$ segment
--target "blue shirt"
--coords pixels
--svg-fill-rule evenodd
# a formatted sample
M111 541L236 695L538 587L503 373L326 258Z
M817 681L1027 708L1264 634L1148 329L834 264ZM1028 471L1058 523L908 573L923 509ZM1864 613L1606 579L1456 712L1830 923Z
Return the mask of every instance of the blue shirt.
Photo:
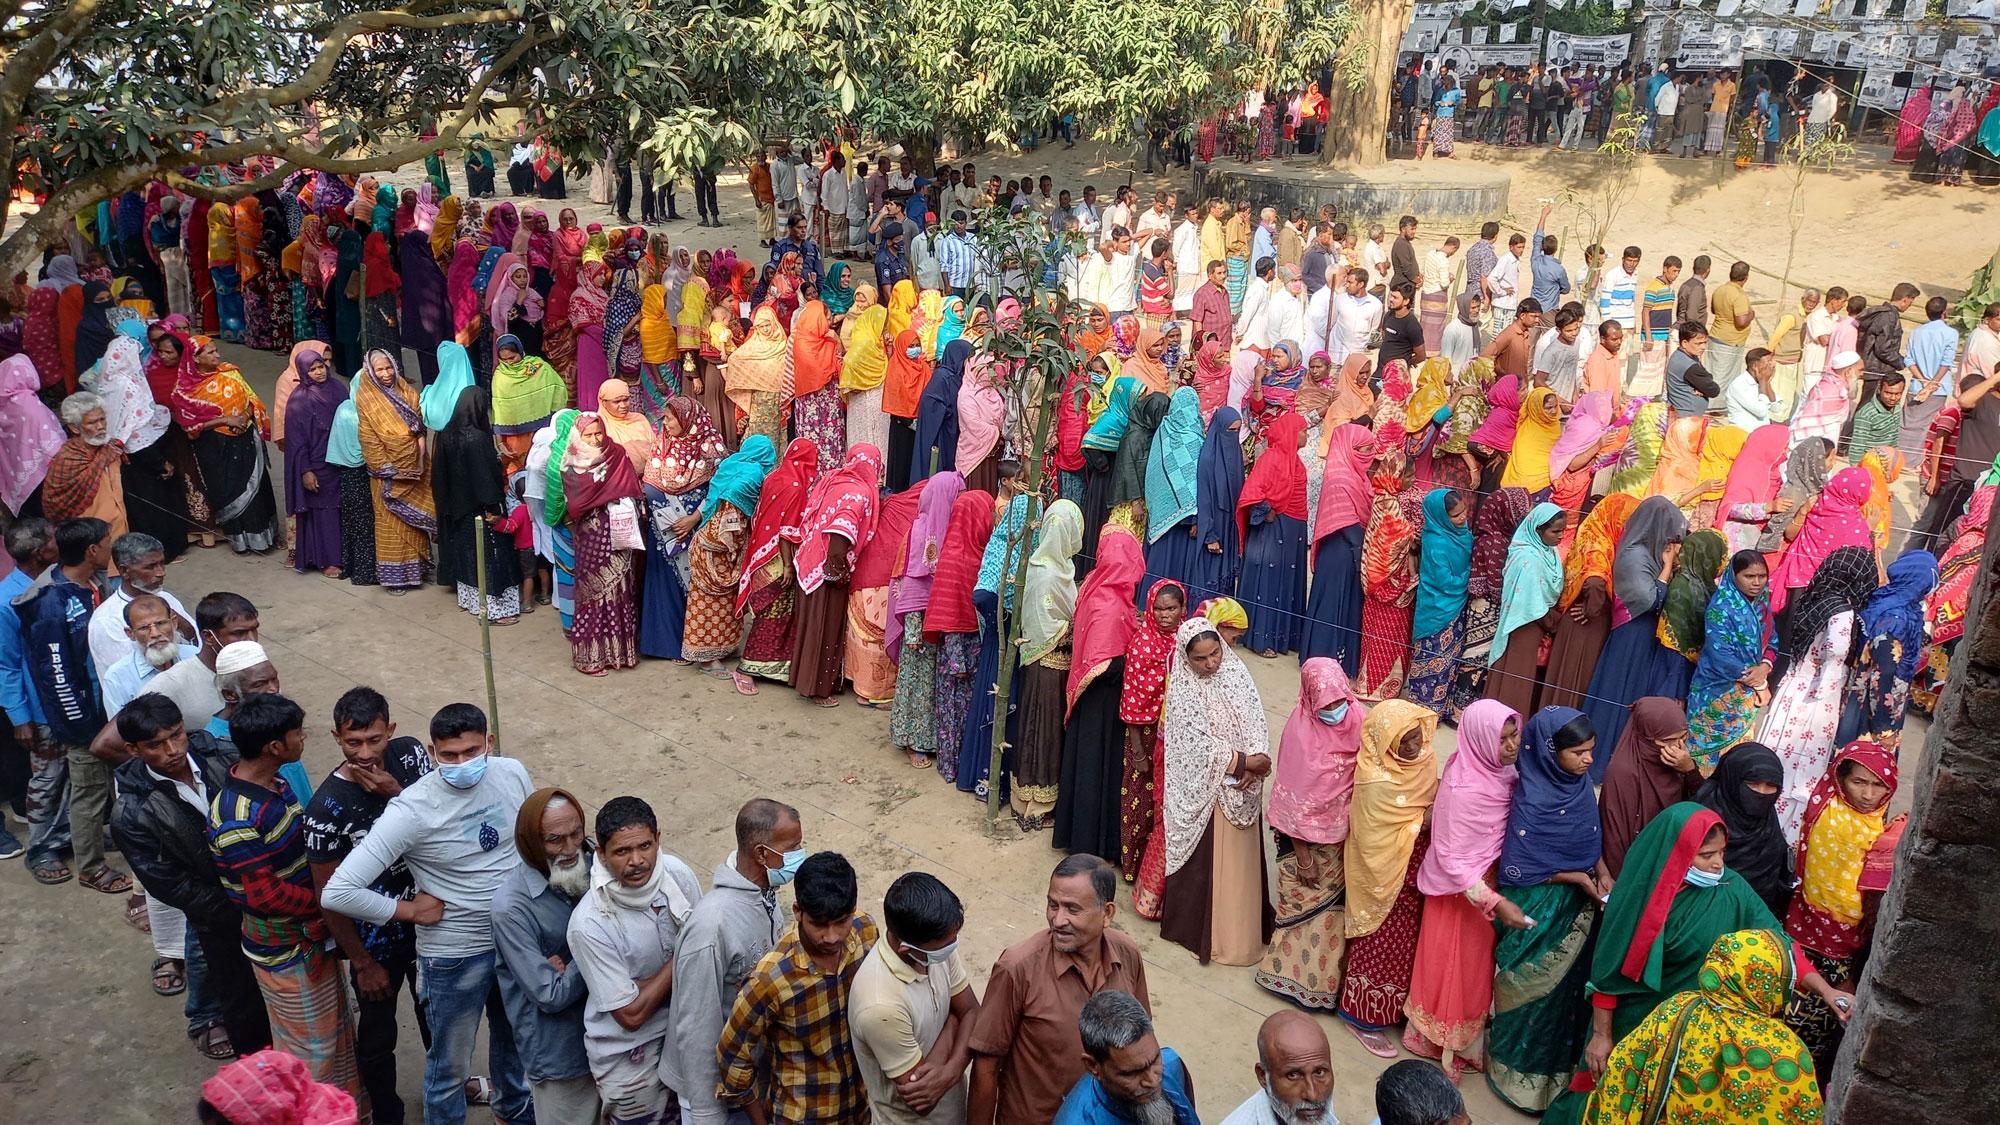
M1945 376L1932 394L1933 398L1949 396L1953 393L1955 364L1959 340L1957 330L1944 320L1935 320L1926 323L1910 332L1906 347L1906 361L1928 379L1942 367L1945 371Z
M1649 111L1654 107L1659 91L1667 85L1671 80L1668 74L1656 71L1647 83L1646 106Z
M1275 260L1276 254L1272 233L1260 223L1254 229L1250 262L1253 268L1266 257Z
M144 685L162 670L154 666L146 659L143 650L136 649L101 674L100 683L103 692L106 715L113 716L128 703L142 693ZM179 642L177 649L176 662L197 658L200 651L198 646Z
M1532 274L1531 294L1541 306L1544 313L1552 316L1559 306L1561 294L1571 290L1571 283L1565 268L1556 256L1545 254L1541 251L1545 231L1537 227L1531 245L1530 265Z
M878 293L889 294L897 282L909 277L908 265L899 253L891 250L886 244L875 253L874 262Z
M0 580L0 708L4 708L11 725L46 724L46 717L28 674L19 618L12 602L32 584L32 577L18 567Z
M1052 1125L1097 1125L1101 1123L1132 1123L1139 1120L1128 1112L1124 1104L1111 1098L1094 1076L1086 1072L1064 1100ZM1173 1048L1161 1048L1163 1070L1161 1092L1173 1107L1175 1125L1200 1125L1198 1116L1187 1090L1187 1070Z
M1456 108L1463 96L1463 92L1456 88L1445 90L1438 98L1436 104L1436 116L1440 118L1451 118L1455 117Z
M937 252L940 270L947 284L954 288L965 289L970 287L976 259L976 247L970 234L947 233L938 244Z

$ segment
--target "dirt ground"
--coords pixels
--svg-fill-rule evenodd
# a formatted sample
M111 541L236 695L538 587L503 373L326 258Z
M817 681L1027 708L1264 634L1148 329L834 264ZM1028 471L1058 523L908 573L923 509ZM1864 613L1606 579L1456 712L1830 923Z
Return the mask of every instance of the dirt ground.
M1043 837L987 827L983 808L927 771L913 771L885 739L886 716L851 704L820 712L773 684L746 701L725 684L658 661L599 681L574 674L551 608L493 632L502 749L526 762L539 784L563 784L592 804L629 792L652 802L665 828L665 845L706 877L728 851L732 812L749 796L773 795L801 807L808 846L843 851L860 871L863 909L877 907L890 880L907 869L930 870L967 902L965 953L979 983L1002 948L1039 930L1045 876L1058 857ZM149 992L150 941L120 924L117 900L76 887L37 888L18 863L0 865L0 979L6 982L0 1025L0 1116L12 1121L188 1122L200 1082L213 1068L184 1041L180 1004ZM263 634L284 684L312 716L305 764L318 777L339 761L324 720L340 691L361 682L384 690L404 731L421 735L431 712L449 701L485 701L478 625L441 590L400 598L286 570L280 558L241 557L199 550L170 570L168 586L187 601L217 588L238 591L262 607ZM1883 291L1897 279L1951 294L1989 253L1991 194L1918 187L1885 172L1859 171L1814 177L1814 233L1802 239L1794 277ZM1145 950L1161 1040L1183 1052L1195 1076L1205 1117L1219 1119L1252 1090L1255 1027L1283 1002L1255 986L1247 969L1203 965L1131 915L1121 896L1119 923ZM1775 271L1784 254L1783 197L1774 174L1724 172L1718 162L1649 161L1640 191L1612 240L1680 254L1742 254ZM1054 175L1059 185L1109 187L1125 175L1100 149L1085 147L1002 157L975 155L982 173ZM1511 175L1515 217L1591 169L1591 158L1533 152L1492 161ZM1372 1082L1384 1065L1323 1016L1334 1049L1339 1117L1355 1123L1373 1117ZM754 216L739 176L723 182L724 229L672 224L671 236L696 246L755 244ZM1249 658L1275 738L1297 693L1294 661ZM400 1084L418 1121L422 1052L406 1008ZM1475 1121L1521 1121L1473 1078L1464 1087ZM281 358L229 349L259 387L267 392ZM1907 768L1921 752L1922 724L1905 738ZM586 221L609 219L606 208L578 205ZM1461 146L1470 161L1488 162L1477 146Z

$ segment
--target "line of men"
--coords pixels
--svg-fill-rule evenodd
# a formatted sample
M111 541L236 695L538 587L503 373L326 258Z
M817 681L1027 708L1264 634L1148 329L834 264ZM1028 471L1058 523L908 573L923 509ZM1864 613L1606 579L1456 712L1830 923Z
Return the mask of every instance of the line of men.
M380 692L358 685L334 703L331 728L342 762L315 786L302 770L307 721L260 642L257 607L222 591L199 600L191 623L164 585L157 544L87 519L16 521L5 536L27 590L8 604L22 613L22 652L0 652L49 705L73 689L71 726L35 730L35 745L62 741L108 775L102 786L65 789L78 849L102 839L102 804L116 784L108 831L147 891L149 912L184 928L189 1037L219 1028L220 1057L276 1046L355 1098L362 1121L404 1121L395 1057L401 993L410 990L425 1050L424 1120L463 1123L479 1023L487 1023L490 1099L497 1117L513 1123L790 1122L1198 1121L1187 1068L1153 1036L1143 960L1135 942L1114 928L1116 872L1096 856L1067 856L1049 879L1045 930L1001 954L979 999L958 949L964 909L951 889L925 872L903 873L884 896L881 925L859 909L855 870L836 852L808 853L798 810L764 797L747 802L735 817L735 849L716 865L706 894L688 864L662 850L655 812L636 796L607 800L586 830L586 806L565 789L534 788L521 762L500 755L480 708L455 702L432 716L428 744L400 733ZM1299 1012L1282 1012L1259 1035L1258 1092L1227 1123L1332 1121L1330 1051L1322 1028ZM796 889L788 926L777 897L786 884ZM28 650L70 671L35 671Z

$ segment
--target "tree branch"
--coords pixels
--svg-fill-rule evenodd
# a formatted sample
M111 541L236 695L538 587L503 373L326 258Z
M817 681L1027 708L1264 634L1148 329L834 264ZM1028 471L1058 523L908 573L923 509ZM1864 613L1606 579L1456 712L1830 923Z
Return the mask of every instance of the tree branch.
M517 17L505 7L424 16L408 7L397 10L362 12L343 18L325 33L318 54L297 79L282 86L254 88L218 99L210 111L222 119L260 102L275 108L296 104L314 95L329 81L351 42L367 33L395 30L430 30L510 22ZM76 0L81 3L95 0Z
M0 74L0 123L10 130L34 84L53 69L57 60L86 26L95 19L105 0L69 0L68 5L45 22L32 39L7 58L4 74Z

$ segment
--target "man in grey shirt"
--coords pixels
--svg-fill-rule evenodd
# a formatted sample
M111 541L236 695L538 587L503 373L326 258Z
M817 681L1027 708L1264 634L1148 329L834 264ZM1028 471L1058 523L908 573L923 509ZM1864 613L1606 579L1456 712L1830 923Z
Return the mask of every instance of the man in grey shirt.
M671 1016L676 1051L667 1051L662 1059L676 1059L680 1071L662 1079L679 1093L687 1125L745 1125L749 1119L742 1109L723 1105L715 1095L721 1076L716 1047L742 982L784 931L775 888L789 882L806 856L798 810L770 799L756 798L742 806L735 821L736 850L713 870L713 889L701 898L683 926L676 951Z
M662 1076L678 1073L677 1060L662 1058L674 1049L669 1036L669 1002L674 984L675 952L681 930L701 893L695 874L684 862L660 850L657 820L651 807L637 797L621 796L606 802L594 820L599 853L591 887L572 913L567 933L575 960L589 988L584 1017L585 1046L606 1117L612 1122L653 1123L669 1121L670 1094Z
M545 788L532 793L520 808L515 827L516 847L523 861L494 892L492 912L498 983L533 1101L538 1125L596 1125L602 1109L584 1044L585 981L571 951L566 932L575 904L589 889L592 867L581 804L563 789Z
M491 903L494 892L519 863L514 834L519 809L533 788L526 768L517 760L497 756L484 713L473 704L455 703L442 708L431 720L430 752L436 767L392 799L364 840L336 868L321 891L321 907L378 926L392 921L415 922L419 977L431 1039L427 1053L424 1097L426 1125L464 1125L465 1090L480 1020L498 997ZM488 1052L495 1116L519 1121L531 1107L513 1035L502 1011L489 1016ZM371 887L399 858L412 874L418 894L412 899L395 899Z
M774 146L775 155L772 162L773 188L779 225L787 223L790 216L799 210L799 159L793 155L789 142L781 141Z
M1689 321L1681 324L1678 330L1679 346L1667 361L1664 391L1672 415L1678 417L1701 416L1720 406L1721 387L1702 365L1701 360L1709 342L1708 332L1697 322Z

